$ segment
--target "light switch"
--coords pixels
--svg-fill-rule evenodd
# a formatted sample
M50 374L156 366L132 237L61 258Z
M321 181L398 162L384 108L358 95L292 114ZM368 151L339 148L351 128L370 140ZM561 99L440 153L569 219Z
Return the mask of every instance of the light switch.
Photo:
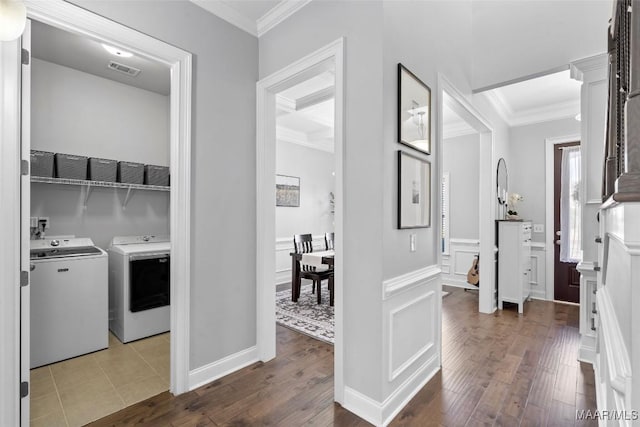
M415 234L410 234L410 250L411 252L415 252L416 250L416 241L417 235Z
M33 228L37 228L38 226L38 217L30 217L30 227Z
M536 233L544 233L544 225L542 224L534 224L533 227L533 232Z

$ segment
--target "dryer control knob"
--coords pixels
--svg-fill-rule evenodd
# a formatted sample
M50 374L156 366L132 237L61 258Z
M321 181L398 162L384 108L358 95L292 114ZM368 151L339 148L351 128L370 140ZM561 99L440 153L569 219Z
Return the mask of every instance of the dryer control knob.
M55 247L59 246L60 242L59 240L52 240L50 244L51 246Z

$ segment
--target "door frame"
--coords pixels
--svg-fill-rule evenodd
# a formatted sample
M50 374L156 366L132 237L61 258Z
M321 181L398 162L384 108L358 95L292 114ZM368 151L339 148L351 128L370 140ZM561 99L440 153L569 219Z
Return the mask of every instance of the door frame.
M190 327L189 309L190 291L190 272L191 162L191 110L192 58L190 53L103 17L61 0L40 1L26 0L27 17L74 33L81 34L151 58L167 65L171 68L170 123L170 166L172 171L170 209L171 251L179 255L171 258L171 289L171 371L170 390L174 395L188 391ZM2 139L0 150L0 197L11 209L3 208L0 212L0 234L4 237L0 245L1 280L0 301L8 301L15 305L5 311L2 305L0 335L1 342L13 344L9 347L14 350L0 361L0 376L3 380L0 390L0 425L28 425L30 419L20 419L19 377L20 367L19 363L21 339L30 339L20 335L21 312L13 307L19 307L19 288L10 284L19 284L20 270L20 245L28 247L29 242L21 242L19 230L29 226L29 212L20 215L20 161L21 156L20 113L20 41L0 43L3 101L15 108L3 109L0 124ZM28 160L29 152L22 154L24 160ZM4 381L5 378L14 378L19 381Z
M554 265L555 241L554 218L554 149L555 145L572 142L579 141L582 147L582 143L580 134L571 134L571 135L555 137L545 138L545 221L546 227L545 248L546 252L545 261L546 270L545 287L545 299L553 301L555 299L554 280L555 267Z
M343 226L344 192L344 102L344 69L345 39L341 38L333 42L257 82L256 167L257 191L256 196L257 210L256 214L257 240L256 275L257 304L256 311L257 351L259 360L265 362L276 357L275 276L275 196L276 94L285 89L308 79L329 63L335 64L335 120L334 125L335 181L335 292L334 369L334 400L339 403L343 402L344 388L343 361L344 357L343 332L343 283L344 271L343 252L344 230Z
M479 151L479 223L480 257L479 268L481 275L478 304L478 311L484 313L493 313L497 308L495 293L495 265L493 261L495 256L495 221L496 217L495 206L496 195L495 164L493 157L494 150L493 129L488 120L483 117L467 99L449 80L445 75L438 73L438 148L438 181L442 189L443 135L443 122L444 92L453 100L449 107L479 133L480 144ZM438 249L438 265L442 265L442 251ZM440 199L438 197L438 213L442 210Z

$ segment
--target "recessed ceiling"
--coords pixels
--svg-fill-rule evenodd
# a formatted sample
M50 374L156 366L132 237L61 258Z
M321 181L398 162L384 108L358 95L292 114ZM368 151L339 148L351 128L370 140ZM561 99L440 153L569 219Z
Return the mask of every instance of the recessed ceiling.
M137 54L127 58L109 54L99 41L80 35L68 32L34 20L32 24L32 56L35 58L115 81L131 86L169 96L170 90L170 67ZM131 76L108 68L109 61L113 61L142 71L136 76Z
M570 71L566 70L502 87L484 92L498 110L501 115L510 126L517 126L574 117L580 112L580 94L581 82L570 78Z
M330 69L286 90L277 94L277 115L276 119L277 131L277 138L281 140L300 144L312 148L330 152L334 151L335 78L333 69Z

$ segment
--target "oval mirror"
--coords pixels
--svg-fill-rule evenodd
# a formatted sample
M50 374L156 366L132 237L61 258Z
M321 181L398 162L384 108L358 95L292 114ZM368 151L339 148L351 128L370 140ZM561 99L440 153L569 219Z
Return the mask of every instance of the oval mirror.
M507 201L508 187L508 177L506 165L504 158L500 158L498 162L497 169L497 198L498 204L502 206L506 205Z

